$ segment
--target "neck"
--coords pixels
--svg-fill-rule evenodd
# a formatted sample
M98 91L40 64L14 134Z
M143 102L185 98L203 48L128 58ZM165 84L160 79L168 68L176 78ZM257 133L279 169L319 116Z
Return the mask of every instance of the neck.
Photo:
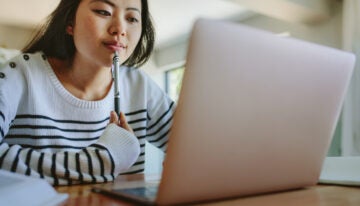
M111 69L104 67L99 67L86 63L79 61L75 61L71 64L67 64L67 63L58 59L51 59L50 57L49 62L58 78L65 88L72 94L78 98L83 100L94 101L103 99L107 94L111 88L112 82Z

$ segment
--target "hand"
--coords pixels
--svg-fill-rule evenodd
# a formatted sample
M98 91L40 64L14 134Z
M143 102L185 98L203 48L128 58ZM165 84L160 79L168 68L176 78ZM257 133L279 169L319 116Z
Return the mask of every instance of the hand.
M110 116L110 120L109 124L114 123L126 130L134 134L133 130L132 129L128 123L127 123L125 115L121 112L120 113L120 119L119 117L116 113L115 111L111 111Z

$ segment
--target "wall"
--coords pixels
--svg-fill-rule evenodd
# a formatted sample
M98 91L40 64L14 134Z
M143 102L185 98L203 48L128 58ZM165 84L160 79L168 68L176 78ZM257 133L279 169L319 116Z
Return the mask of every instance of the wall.
M288 32L292 38L293 37L311 42L328 46L336 48L341 48L342 43L341 40L341 27L342 16L341 7L337 7L336 11L330 19L320 24L309 25L297 23L291 23L260 15L252 18L248 19L242 23L255 27L274 32L275 33L279 33Z
M239 22L239 23L270 31L276 33L281 33L288 32L292 37L336 48L341 48L342 42L341 43L342 20L342 8L340 3L334 4L331 18L321 23L311 25L287 22L262 15L252 15L248 18ZM168 69L168 65L176 64L184 61L186 56L187 44L188 37L181 37L180 40L172 44L165 45L155 51L154 60L158 68Z
M298 23L292 23L276 19L262 15L256 15L239 22L240 23L277 33L288 33L292 38L296 38L311 42L328 46L340 49L342 48L342 9L341 2L335 2L333 5L331 18L326 21L311 25ZM161 48L156 50L153 61L156 65L149 70L153 69L163 71L172 67L170 66L184 63L187 47L187 38L181 38L181 40L173 44L166 45ZM328 155L333 156L339 156L341 151L340 150L341 128L339 124L335 131L334 138L329 151Z
M8 26L4 25L0 25L0 47L3 47L11 49L22 49L23 45L24 47L28 41L29 41L33 34L33 30L19 27Z

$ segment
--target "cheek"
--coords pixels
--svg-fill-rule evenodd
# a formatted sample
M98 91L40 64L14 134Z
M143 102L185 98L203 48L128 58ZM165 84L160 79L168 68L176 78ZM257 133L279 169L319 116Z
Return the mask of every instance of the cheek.
M101 27L100 29L96 21L95 22L93 18L87 17L89 18L82 18L82 21L76 22L75 33L74 33L76 38L80 40L82 39L85 40L90 39L90 40L95 38L99 35L99 31L101 31Z
M98 33L98 29L97 22L95 21L91 18L88 18L84 19L84 20L82 24L83 28L82 29L84 32L86 36L92 36L97 34Z
M140 40L141 36L141 29L137 29L133 31L131 36L132 48L135 49L135 48L138 44Z

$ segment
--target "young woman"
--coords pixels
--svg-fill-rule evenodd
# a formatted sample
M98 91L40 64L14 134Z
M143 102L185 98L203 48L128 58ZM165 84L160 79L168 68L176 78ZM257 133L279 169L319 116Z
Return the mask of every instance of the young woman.
M0 168L18 173L44 178L54 185L67 185L83 183L94 183L111 181L119 174L139 173L144 171L145 159L145 141L149 142L165 151L174 108L174 104L160 88L142 72L136 69L147 61L154 45L154 32L148 9L147 0L62 0L48 21L21 54L8 62L0 71ZM119 53L120 62L123 66L120 71L120 92L121 112L119 116L114 112L114 95L111 68L115 50Z

